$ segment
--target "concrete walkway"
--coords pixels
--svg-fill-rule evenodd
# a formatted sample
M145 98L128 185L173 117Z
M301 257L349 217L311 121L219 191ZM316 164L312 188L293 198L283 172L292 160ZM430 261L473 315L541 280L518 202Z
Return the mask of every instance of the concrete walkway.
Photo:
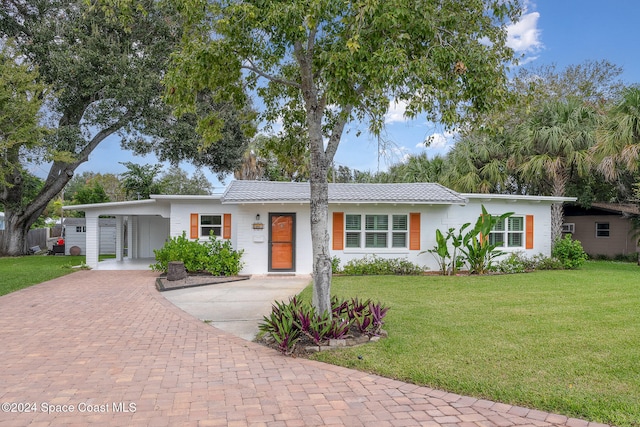
M274 351L212 327L177 308L156 291L154 285L155 273L148 271L80 271L70 275L0 297L0 404L0 426L312 426L316 425L341 426L550 426L586 427L595 424L538 411L461 396L312 361L283 357Z
M311 283L311 276L273 277L255 276L247 280L210 285L162 292L162 295L175 305L193 316L222 330L249 341L253 340L259 332L258 325L265 315L270 314L273 301L288 301L289 297L297 294Z

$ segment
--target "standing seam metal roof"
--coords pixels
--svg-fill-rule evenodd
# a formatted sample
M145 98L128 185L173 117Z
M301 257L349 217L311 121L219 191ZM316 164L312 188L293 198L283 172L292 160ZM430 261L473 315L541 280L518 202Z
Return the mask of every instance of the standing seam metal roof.
M433 183L395 183L391 184L345 183L329 183L329 202L336 203L423 203L462 204L466 203L466 199L459 194L439 184ZM280 202L309 202L310 196L310 184L306 182L301 183L291 182L250 181L231 181L221 199L223 203L257 203Z

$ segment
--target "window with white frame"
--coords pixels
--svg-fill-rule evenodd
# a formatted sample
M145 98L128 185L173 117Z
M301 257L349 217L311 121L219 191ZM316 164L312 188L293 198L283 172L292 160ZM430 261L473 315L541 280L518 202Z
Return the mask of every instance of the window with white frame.
M610 223L608 222L596 222L596 238L606 238L610 237Z
M76 231L77 233L86 232L86 226L76 226Z
M489 235L489 243L501 247L523 247L525 242L524 237L524 217L520 216L511 216L496 223Z
M345 244L346 248L407 248L408 218L407 214L395 214L391 215L381 214L369 214L365 215L355 214L345 214Z
M204 215L200 215L200 237L208 237L211 233L217 237L222 237L222 228L223 224L222 219L222 215L206 215L202 214Z

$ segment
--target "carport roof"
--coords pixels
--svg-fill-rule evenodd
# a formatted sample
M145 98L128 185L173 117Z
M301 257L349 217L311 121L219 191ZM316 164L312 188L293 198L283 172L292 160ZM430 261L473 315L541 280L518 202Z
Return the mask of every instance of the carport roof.
M463 196L439 184L433 183L405 183L383 184L355 183L329 183L329 203L414 203L427 204L465 204L466 200ZM310 183L255 181L239 181L231 182L221 199L224 204L243 203L299 203L310 202Z

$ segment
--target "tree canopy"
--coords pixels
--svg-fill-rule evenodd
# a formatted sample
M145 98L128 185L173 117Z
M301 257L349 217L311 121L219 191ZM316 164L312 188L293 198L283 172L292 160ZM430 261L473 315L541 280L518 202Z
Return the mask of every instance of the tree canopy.
M191 160L221 174L233 171L246 144L244 127L230 119L222 132L225 150L202 149L194 118L187 116L177 119L162 98L164 88L161 81L166 72L169 56L181 38L183 23L170 3L151 0L141 0L131 10L126 23L113 18L114 9L102 8L83 0L6 0L0 7L0 37L13 39L15 52L27 66L37 67L38 83L53 88L40 112L45 113L42 121L51 131L45 134L32 133L30 140L20 141L19 153L7 161L15 166L15 177L19 176L19 168L28 161L40 162L48 167L48 173L40 190L25 202L23 186L15 182L0 181L0 187L10 239L0 242L0 253L14 255L26 252L25 233L54 197L61 192L79 166L106 137L118 133L125 147L132 147L136 153L156 152L162 160L174 161ZM224 110L232 119L235 111L212 104L210 98L201 96L198 108ZM37 111L32 113L32 120L38 120Z
M310 154L311 220L314 273L313 303L321 312L329 309L331 266L328 239L328 193L327 174L347 123L354 120L366 121L373 132L380 131L390 100L406 101L408 116L422 115L450 126L479 111L485 111L503 102L507 94L505 64L513 58L513 52L506 45L505 23L519 18L521 8L518 1L486 0L444 0L440 1L374 0L337 2L328 0L234 1L211 2L196 0L177 2L187 24L180 51L172 57L172 67L166 78L168 99L183 112L196 112L199 92L210 91L213 101L246 104L248 90L260 96L264 107L261 117L268 122L281 122L285 135L306 135L305 144ZM212 125L202 135L215 141L224 119L214 113L200 116L199 123Z

